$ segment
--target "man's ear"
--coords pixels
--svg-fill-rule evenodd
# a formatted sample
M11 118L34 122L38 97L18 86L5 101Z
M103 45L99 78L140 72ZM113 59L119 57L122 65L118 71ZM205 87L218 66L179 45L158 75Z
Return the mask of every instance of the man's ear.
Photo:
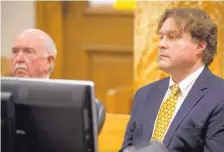
M48 56L47 60L48 64L52 65L54 62L54 58L55 60L54 56L50 55L51 56Z
M54 56L50 55L47 57L47 65L45 70L49 72L49 69L53 66L55 58Z
M197 54L202 54L204 51L207 45L207 42L203 41L199 41L197 47Z

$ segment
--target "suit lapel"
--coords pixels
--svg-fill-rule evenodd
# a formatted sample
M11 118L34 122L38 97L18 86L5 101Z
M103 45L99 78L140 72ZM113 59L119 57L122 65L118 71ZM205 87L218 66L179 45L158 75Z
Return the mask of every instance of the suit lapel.
M149 98L147 103L146 104L146 109L144 115L145 116L147 116L147 123L143 123L143 128L146 128L143 131L146 142L147 141L151 139L152 134L154 126L154 123L156 119L161 103L163 99L168 88L169 80L169 78L167 78L163 80L154 88L153 87L153 91L149 93L151 94Z
M206 68L205 68L192 87L192 88L185 99L182 105L178 111L168 130L164 140L164 144L168 147L171 140L175 132L180 124L187 115L191 110L200 100L204 95L204 90L208 88L208 85L204 82L206 82L209 80L205 78L209 75L210 71Z

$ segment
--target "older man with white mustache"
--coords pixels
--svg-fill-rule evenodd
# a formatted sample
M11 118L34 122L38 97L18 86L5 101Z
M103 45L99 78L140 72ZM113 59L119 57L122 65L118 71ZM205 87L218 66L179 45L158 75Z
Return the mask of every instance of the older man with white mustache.
M40 78L47 79L49 78L54 66L54 61L56 57L57 52L55 44L51 37L46 33L38 29L28 29L19 33L15 38L13 42L12 49L12 61L13 67L12 72L14 77L31 78ZM103 103L97 99L96 99L95 103L96 103L98 130L99 134L103 126L105 118L105 109Z
M38 29L26 29L16 35L12 45L12 64L13 66L12 70L13 76L17 77L32 78L49 78L54 66L54 61L56 57L57 52L55 44L51 37L46 33Z

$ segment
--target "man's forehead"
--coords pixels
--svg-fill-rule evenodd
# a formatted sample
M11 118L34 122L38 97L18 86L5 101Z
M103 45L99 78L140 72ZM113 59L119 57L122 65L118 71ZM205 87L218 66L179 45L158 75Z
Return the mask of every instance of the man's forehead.
M44 41L44 39L45 39L43 35L39 35L32 33L20 33L22 34L18 34L15 38L15 40L20 40L29 41L27 40L36 41Z
M176 34L180 34L183 30L184 24L179 24L181 23L177 22L177 20L173 18L167 18L164 22L160 29L159 29L158 33L161 34L165 34L163 33L168 34L172 34L172 33Z
M34 35L24 34L21 34L17 35L14 39L13 44L16 45L21 45L36 46L41 46L45 45L45 42L43 37Z

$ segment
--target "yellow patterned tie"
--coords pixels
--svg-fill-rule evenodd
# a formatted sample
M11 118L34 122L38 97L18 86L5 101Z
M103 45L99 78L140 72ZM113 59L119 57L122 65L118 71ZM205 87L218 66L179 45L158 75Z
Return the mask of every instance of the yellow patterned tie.
M178 85L176 84L172 86L172 90L169 96L165 99L160 107L160 110L159 110L156 122L156 124L154 132L152 136L152 140L157 140L161 142L162 142L165 136L165 134L167 130L174 113L176 104L178 99L178 94L180 90Z

